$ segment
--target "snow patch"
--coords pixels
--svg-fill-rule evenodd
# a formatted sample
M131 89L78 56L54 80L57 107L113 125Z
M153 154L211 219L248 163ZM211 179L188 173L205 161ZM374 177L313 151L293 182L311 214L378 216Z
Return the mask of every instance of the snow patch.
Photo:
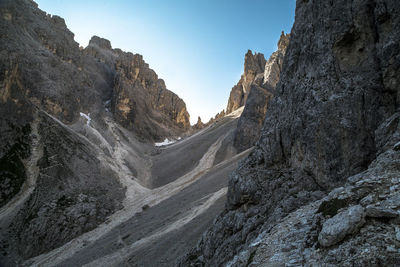
M157 147L170 145L176 142L178 140L169 140L168 138L164 138L166 139L162 142L157 142L153 145L157 146ZM180 140L180 138L177 139Z
M91 118L90 119L90 114L89 112L87 116L85 113L80 112L80 116L83 117L87 120L86 124L89 126L90 126Z

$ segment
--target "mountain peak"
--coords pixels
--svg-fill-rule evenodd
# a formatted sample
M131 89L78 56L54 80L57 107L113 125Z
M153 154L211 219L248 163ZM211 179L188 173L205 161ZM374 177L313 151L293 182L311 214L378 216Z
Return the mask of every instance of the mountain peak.
M278 50L286 50L286 49L288 46L290 38L290 34L285 34L283 30L281 33L281 34L280 38L278 42Z
M89 45L96 45L100 47L100 48L107 49L112 49L111 42L108 40L107 39L96 36L92 36L92 37L89 42Z
M261 53L254 53L254 56L251 50L248 50L248 51L245 56L244 65L244 70L245 74L252 72L256 73L263 72L265 65L266 61L264 55Z

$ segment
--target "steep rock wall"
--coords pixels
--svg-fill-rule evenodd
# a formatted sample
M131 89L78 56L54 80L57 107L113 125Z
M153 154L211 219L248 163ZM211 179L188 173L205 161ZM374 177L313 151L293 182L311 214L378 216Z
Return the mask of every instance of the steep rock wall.
M262 231L268 232L280 220L289 213L321 197L334 188L344 184L348 177L365 170L376 157L380 149L375 140L375 130L399 108L399 69L400 7L396 0L345 1L308 1L298 0L296 6L296 15L280 81L277 86L275 95L268 108L261 136L254 151L233 174L230 179L226 209L215 221L214 225L203 236L197 247L180 264L185 265L203 264L213 266L228 262L250 247L258 233ZM373 261L374 254L365 255L364 262ZM387 264L394 254L386 251ZM361 252L361 247L354 246L355 251ZM377 178L382 174L376 173Z

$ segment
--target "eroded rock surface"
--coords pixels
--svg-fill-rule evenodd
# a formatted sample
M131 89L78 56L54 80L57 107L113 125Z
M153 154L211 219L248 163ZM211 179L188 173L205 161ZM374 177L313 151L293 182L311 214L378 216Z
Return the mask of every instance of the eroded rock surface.
M364 208L359 205L355 205L339 213L333 217L329 219L323 224L321 232L319 233L318 240L319 244L325 247L331 246L343 240L347 235L356 233L362 227L365 222L365 213Z
M338 1L330 2L308 1L297 1L296 16L284 62L280 80L276 88L274 98L270 101L261 135L254 151L230 177L226 209L216 219L213 226L206 232L196 248L180 262L182 266L199 265L217 266L248 254L250 259L255 257L249 249L260 232L265 232L267 237L273 235L269 231L284 218L300 208L323 197L326 193L344 184L349 177L371 168L371 178L378 183L392 183L397 189L396 182L391 180L399 175L398 162L399 156L388 144L398 142L396 111L399 107L399 87L393 86L399 82L400 7L397 1ZM349 264L382 264L398 265L399 245L393 240L377 239L361 228L353 243L345 248L346 254L329 248L319 257L314 258L316 264L346 262L347 256L352 255ZM400 222L393 220L390 226L378 221L373 221L374 234L380 229L393 233ZM294 258L283 258L280 263L296 265L300 251L288 250ZM288 235L296 239L302 236L293 228L288 228ZM387 169L377 166L389 164L394 176L386 177ZM278 259L272 254L260 253L259 258ZM313 246L318 242L316 236L307 246ZM354 193L355 199L365 196L360 192ZM283 237L274 239L277 244ZM363 240L368 240L369 250Z

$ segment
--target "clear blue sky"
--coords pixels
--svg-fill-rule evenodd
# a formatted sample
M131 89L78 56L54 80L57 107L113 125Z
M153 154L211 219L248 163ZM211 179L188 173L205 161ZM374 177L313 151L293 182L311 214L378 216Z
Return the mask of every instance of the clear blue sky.
M40 8L48 13L58 15L64 18L68 27L75 35L75 40L85 47L92 35L96 35L110 40L113 48L120 48L125 51L142 54L145 60L166 83L167 88L179 95L185 101L193 124L200 115L205 122L219 111L225 109L231 88L237 83L243 71L244 54L250 49L254 52L261 52L268 58L276 49L276 45L282 30L290 32L294 19L295 0L133 0L36 0Z

